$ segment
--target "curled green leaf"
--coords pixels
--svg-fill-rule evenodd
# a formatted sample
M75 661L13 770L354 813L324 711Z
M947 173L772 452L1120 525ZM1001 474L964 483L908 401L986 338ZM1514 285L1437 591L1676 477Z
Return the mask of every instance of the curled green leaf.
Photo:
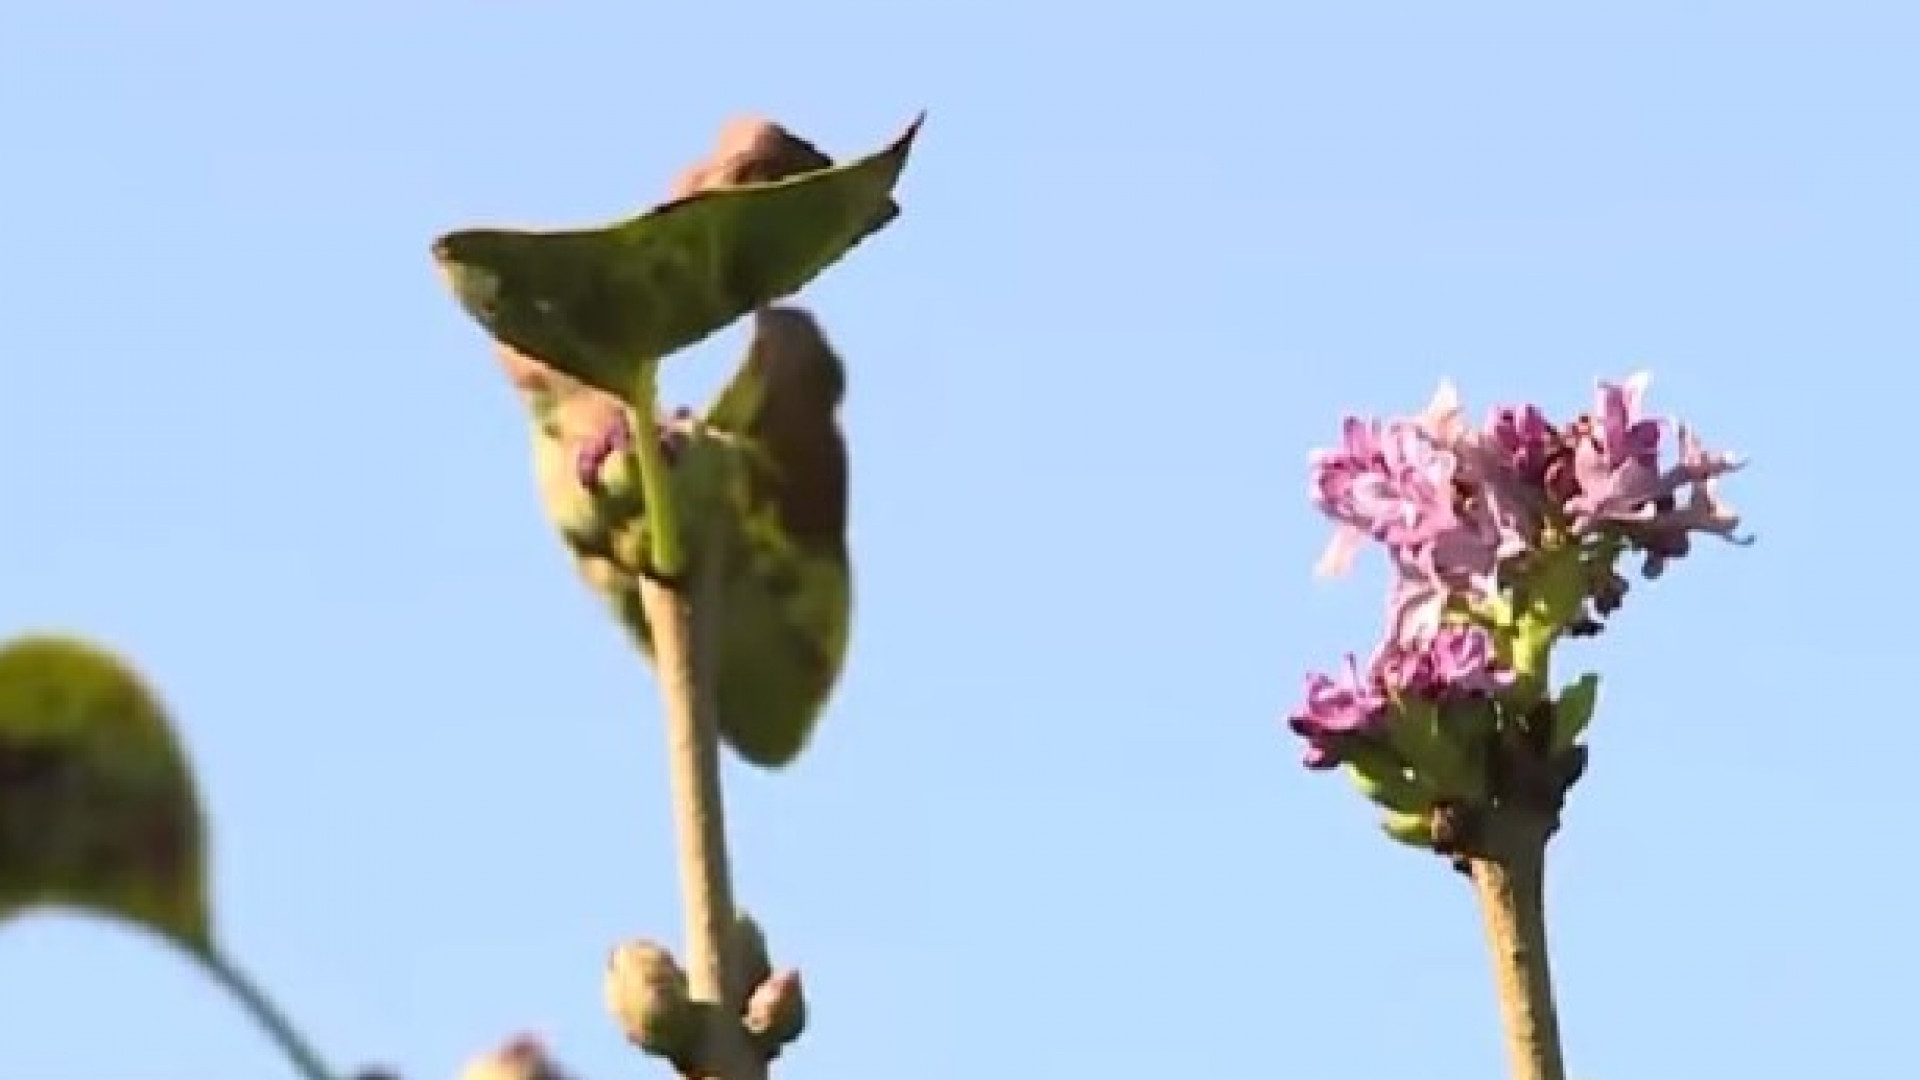
M203 956L211 950L202 818L190 769L162 705L131 669L109 653L81 641L54 635L18 638L0 649L0 922L36 906L66 906L122 919L152 930Z
M465 230L444 235L433 244L433 254L462 306L498 341L590 386L629 400L649 365L720 330L749 312L791 295L899 214L891 196L921 125L918 118L887 148L846 165L815 170L781 179L697 191L630 219L603 228L565 231Z

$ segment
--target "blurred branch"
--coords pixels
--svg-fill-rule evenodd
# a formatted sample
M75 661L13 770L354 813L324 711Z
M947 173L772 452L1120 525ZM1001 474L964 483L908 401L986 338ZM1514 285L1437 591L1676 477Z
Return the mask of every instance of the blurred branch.
M253 982L237 964L215 948L190 952L211 979L228 991L254 1021L272 1040L298 1072L307 1080L334 1080L333 1075L318 1054L285 1014L260 986Z

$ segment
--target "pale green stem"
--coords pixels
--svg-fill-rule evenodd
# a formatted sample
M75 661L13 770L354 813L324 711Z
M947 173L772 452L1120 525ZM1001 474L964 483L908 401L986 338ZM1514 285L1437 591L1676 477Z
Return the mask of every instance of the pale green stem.
M334 1080L333 1075L318 1054L264 990L252 981L236 963L213 947L188 946L187 950L200 964L205 972L231 995L254 1022L267 1034L297 1071L306 1080Z
M766 1065L747 1039L739 1017L740 1002L728 1000L729 953L735 917L726 835L715 708L713 646L719 617L717 559L703 558L696 563L693 593L646 578L640 582L641 598L655 651L655 660L663 701L685 928L685 965L691 998L706 1004L701 1080L766 1080Z
M1496 811L1490 818L1485 848L1469 859L1469 870L1478 896L1493 963L1511 1073L1514 1080L1565 1080L1566 1075L1551 973L1546 926L1544 889L1547 831L1536 823L1517 821Z
M658 363L651 362L645 365L634 396L635 423L634 444L638 461L647 522L652 573L672 579L684 570L685 558L676 510L673 503L670 471L660 447L654 374Z

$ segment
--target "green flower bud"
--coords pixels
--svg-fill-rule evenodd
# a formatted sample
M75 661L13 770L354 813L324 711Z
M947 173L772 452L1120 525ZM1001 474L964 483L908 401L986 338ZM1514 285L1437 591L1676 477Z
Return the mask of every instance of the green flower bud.
M1382 830L1393 840L1417 848L1432 850L1433 846L1431 821L1428 814L1391 811L1381 821Z
M629 448L609 454L599 466L596 475L595 493L601 513L611 522L623 522L638 517L644 510L644 499L638 455Z
M632 579L649 568L650 540L646 524L643 519L636 518L624 523L612 531L607 540L607 554L612 563L622 569L628 578L630 588Z
M569 491L555 492L549 500L548 510L555 525L569 544L576 550L591 552L605 551L611 535L610 520L602 512L593 496L583 488Z

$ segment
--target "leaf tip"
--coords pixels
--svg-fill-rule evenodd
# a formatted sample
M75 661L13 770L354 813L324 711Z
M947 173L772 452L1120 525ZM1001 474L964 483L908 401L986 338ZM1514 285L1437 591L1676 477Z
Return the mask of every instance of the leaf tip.
M903 159L908 155L915 144L929 113L923 108L914 117L894 142L893 151Z

